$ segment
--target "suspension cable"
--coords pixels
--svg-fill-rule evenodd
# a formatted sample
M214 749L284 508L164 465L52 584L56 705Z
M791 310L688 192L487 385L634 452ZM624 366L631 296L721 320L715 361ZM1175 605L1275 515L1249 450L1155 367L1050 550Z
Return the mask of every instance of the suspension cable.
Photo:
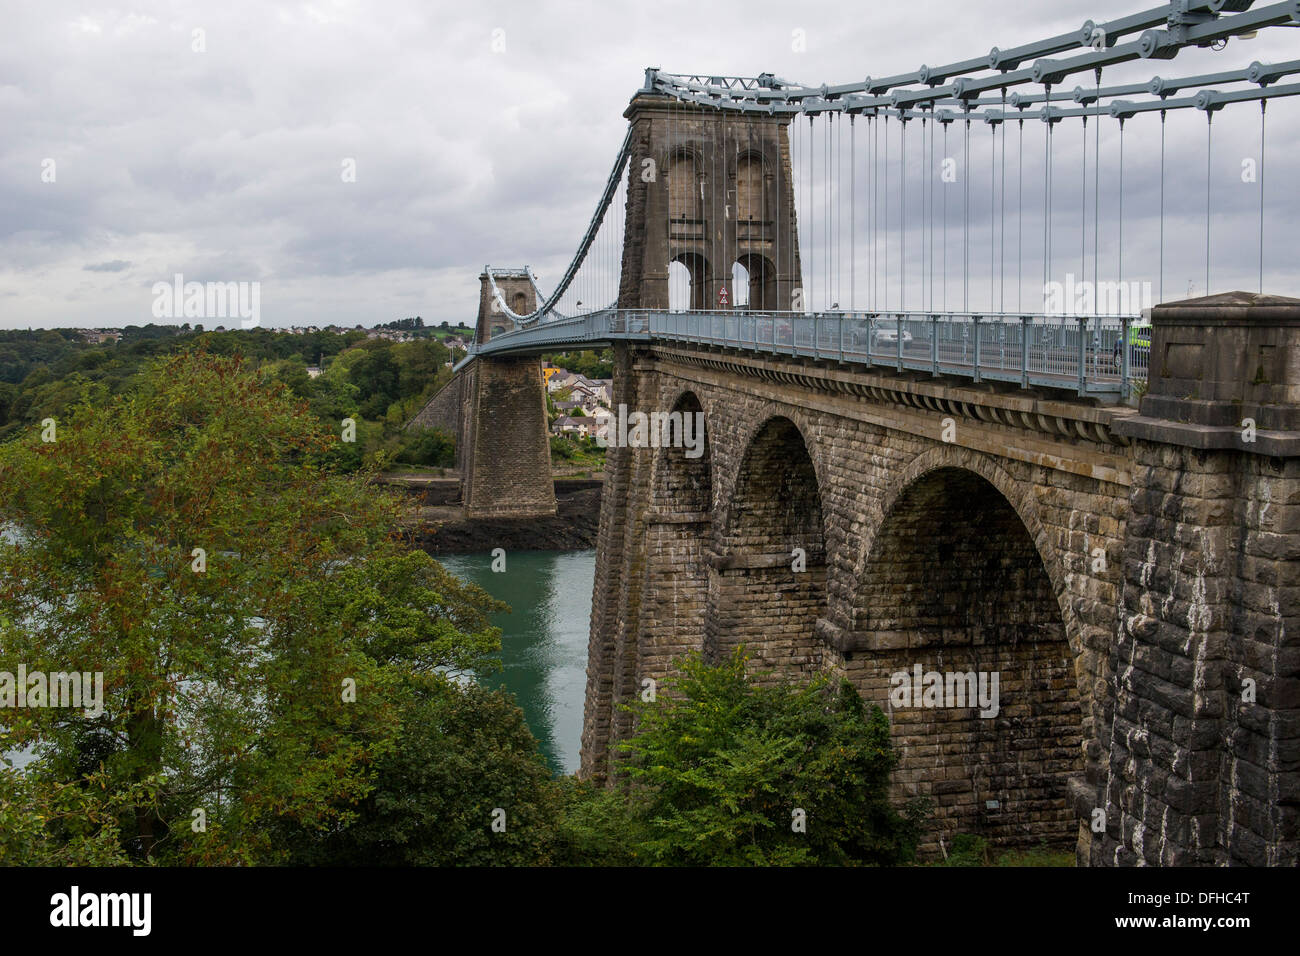
M1159 301L1163 303L1164 299L1163 295L1165 232L1165 151L1167 111L1161 109L1161 157L1160 180L1160 209L1159 288Z
M811 281L803 289L807 295L802 310L806 312L813 306L813 291L816 287L816 256L813 251L816 244L816 204L813 187L813 169L816 162L816 134L813 128L813 116L809 113L809 139L807 139L807 151L809 151L809 203L806 208L809 213L809 277Z
M719 227L716 217L720 204L725 218L725 183L718 175L719 154L721 150L717 147L710 149L709 220L711 233ZM721 288L725 289L730 277L730 270L717 261L715 255L710 255L710 281L707 288L706 310L714 310L720 306L719 297L712 287L721 280ZM721 250L723 258L726 258L725 241L726 221L721 222L722 234Z
M869 205L867 213L868 223L868 270L869 274L867 303L869 311L875 309L877 292L876 285L877 268L876 263L876 242L875 219L877 208L877 202L875 134L876 120L874 112L867 115L868 124L867 135L867 164Z
M1125 118L1119 117L1119 161L1118 194L1119 213L1118 218L1118 280L1122 290L1124 278L1123 257L1124 193L1124 144Z
M930 148L927 179L928 185L930 214L929 233L929 310L934 311L934 296L933 292L935 264L934 247L934 214L935 210L933 193L934 193L935 168L934 159L936 126L932 125L930 132ZM939 122L936 116L935 123Z
M1207 148L1206 181L1206 270L1205 295L1210 295L1210 264L1211 242L1211 170L1212 148L1212 127L1213 109L1207 111Z
M921 230L920 289L921 311L926 310L926 269L927 205L927 199L926 180L923 175L920 183L921 193ZM923 113L921 123L921 157L920 168L924 171L926 167L926 137L928 130L927 116Z
M1259 190L1260 197L1259 230L1259 282L1258 291L1262 296L1264 264L1264 222L1265 206L1264 199L1265 143L1265 118L1267 101L1261 98L1260 103L1261 112L1260 135Z
M1100 141L1102 122L1099 112L1094 134L1094 255L1093 286L1094 314L1098 312L1100 307L1098 295L1099 265L1100 199ZM1097 97L1096 102L1100 108L1100 96L1102 73L1102 68L1098 67L1095 71L1096 93Z
M1081 222L1080 241L1081 261L1080 282L1086 281L1086 243L1087 231L1086 227L1087 187L1086 173L1087 165L1087 116L1083 116L1082 121L1082 131L1081 154L1082 160L1081 183ZM1094 306L1096 302L1096 289L1094 285L1093 293ZM1101 122L1098 118L1098 127Z
M823 229L825 238L824 255L823 296L822 311L826 310L830 303L830 291L834 260L834 252L832 236L833 207L831 200L832 170L831 153L834 118L832 114L827 114L824 134L825 144L823 162L824 169L823 184L824 220Z
M997 225L997 216L993 215L993 196L997 196L997 123L989 124L988 131L992 134L988 141L988 311L993 312L993 292L997 284L997 243L995 237L995 229Z
M998 302L1000 311L1005 312L1006 308L1005 287L1005 239L1006 225L1005 221L1006 203L1006 144L1005 140L1006 126L1004 121L1000 124L1002 136L1001 161L1001 217L1000 228L999 273L1000 281ZM1002 88L1003 110L1005 113L1006 88Z
M843 116L835 126L835 198L834 202L836 259L834 281L835 294L834 302L843 304L843 237L844 233L842 192L843 188Z
M906 118L901 118L900 123L900 251L899 260L900 312L906 312L906 278L907 256L906 244L907 224L906 190L907 180L906 157Z
M888 128L889 116L886 112L884 128L884 218L882 236L884 249L883 272L883 279L884 309L887 313L889 306L889 282L888 273L889 251L889 146Z
M1051 251L1050 241L1051 237L1050 232L1051 206L1050 200L1051 186L1051 155L1052 125L1050 112L1046 112L1045 127L1045 140L1044 210L1043 221L1044 229L1043 252L1043 294L1045 294L1050 275ZM1050 86L1047 86L1047 94L1050 98ZM1046 106L1044 111L1050 111L1050 106Z
M773 234L772 241L775 258L773 265L774 274L771 279L773 293L770 298L767 293L769 278L766 273L766 261L763 266L764 270L760 286L763 291L762 308L766 310L775 310L780 308L780 278L783 273L780 236L782 231L780 226L784 211L782 200L782 191L785 169L781 138L786 137L788 147L787 124L783 122L777 128L775 161L777 186L776 209L772 210L768 209L766 182L762 184L761 222L759 228L760 238L766 230L766 225L770 215L773 226ZM754 309L755 305L751 300L750 309ZM763 164L766 171L766 157Z
M843 205L839 198L843 182L843 121L842 118L837 127L836 146L836 207L837 223L836 236L837 254L836 277L836 301L843 304L843 236L844 232L843 219Z
M963 184L964 188L963 223L963 312L969 312L969 251L969 198L970 186L969 145L970 128L969 107L967 107L964 128Z

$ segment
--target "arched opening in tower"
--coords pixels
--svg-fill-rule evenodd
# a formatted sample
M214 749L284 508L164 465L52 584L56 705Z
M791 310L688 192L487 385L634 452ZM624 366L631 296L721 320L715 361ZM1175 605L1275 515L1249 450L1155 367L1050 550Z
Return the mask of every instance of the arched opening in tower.
M764 256L752 252L741 255L733 265L733 282L736 292L735 305L756 311L768 311L776 309L776 273L773 264Z
M692 392L686 392L677 401L668 416L661 434L655 473L654 507L693 516L707 514L711 511L712 495L711 458L705 416L698 397Z
M656 613L643 619L643 638L638 649L639 659L626 669L636 678L623 690L629 700L639 694L645 677L661 682L672 672L673 661L703 650L709 570L706 562L712 526L712 458L707 420L698 397L689 391L676 400L658 450L644 453L655 455L651 501L646 520L645 606L654 608Z
M739 309L748 309L750 301L750 278L748 270L738 259L732 265L730 281L731 289L733 290L732 307Z
M811 458L800 430L789 418L773 417L761 427L743 456L709 584L709 613L706 628L706 654L715 659L728 655L738 645L745 645L755 669L771 669L778 676L791 676L818 669L822 652L815 635L816 619L824 613L826 598L825 543L820 491Z
M700 311L710 308L708 301L708 262L702 254L686 252L677 255L669 265L669 311Z
M943 468L924 474L903 492L886 516L873 544L855 597L855 631L861 643L842 665L864 694L889 712L895 742L904 752L893 779L899 797L923 796L933 803L930 852L959 834L974 834L1002 847L1072 846L1080 824L1071 807L1068 780L1083 771L1080 694L1061 610L1037 547L1015 509L989 481L965 469Z

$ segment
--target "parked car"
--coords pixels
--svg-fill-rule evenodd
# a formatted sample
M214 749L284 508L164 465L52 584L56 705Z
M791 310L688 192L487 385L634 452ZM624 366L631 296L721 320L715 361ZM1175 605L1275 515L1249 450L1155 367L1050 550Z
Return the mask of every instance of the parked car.
M897 351L899 330L896 323L892 326L876 326L873 332L872 347L872 352L878 352L887 349ZM904 348L914 340L911 332L904 328L902 332Z
M1151 344L1151 326L1147 324L1134 324L1129 327L1128 343L1129 347L1129 362L1131 367L1140 368L1149 368L1149 359ZM1117 340L1113 349L1113 357L1117 367L1121 361L1121 342Z

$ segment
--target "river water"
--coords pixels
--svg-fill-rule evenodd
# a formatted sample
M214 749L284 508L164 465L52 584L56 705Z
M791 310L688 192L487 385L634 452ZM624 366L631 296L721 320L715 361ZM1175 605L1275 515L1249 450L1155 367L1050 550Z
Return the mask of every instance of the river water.
M476 584L511 607L512 612L493 615L491 621L502 629L502 671L482 677L484 685L503 688L516 696L530 728L554 773L572 773L577 770L585 693L589 624L596 551L509 551L504 572L493 572L490 552L444 556L437 559L453 574ZM20 767L31 759L27 753L10 753Z
M492 622L502 629L502 671L483 677L483 684L513 692L542 751L555 773L573 773L577 770L584 701L590 612L595 563L595 550L576 551L508 551L505 571L493 573L491 553L448 555L436 558L452 573L479 586L511 607L511 613L493 615Z

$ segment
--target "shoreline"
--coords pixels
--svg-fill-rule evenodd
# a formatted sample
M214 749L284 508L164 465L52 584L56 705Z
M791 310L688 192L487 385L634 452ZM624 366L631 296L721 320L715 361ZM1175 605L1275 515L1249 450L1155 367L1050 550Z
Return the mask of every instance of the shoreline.
M491 551L503 547L506 551L537 550L576 551L595 548L598 529L603 478L554 478L557 515L541 517L488 519L468 519L459 500L460 479L422 475L387 475L382 479L385 484L400 486L421 501L415 520L414 538L419 547L433 556Z

